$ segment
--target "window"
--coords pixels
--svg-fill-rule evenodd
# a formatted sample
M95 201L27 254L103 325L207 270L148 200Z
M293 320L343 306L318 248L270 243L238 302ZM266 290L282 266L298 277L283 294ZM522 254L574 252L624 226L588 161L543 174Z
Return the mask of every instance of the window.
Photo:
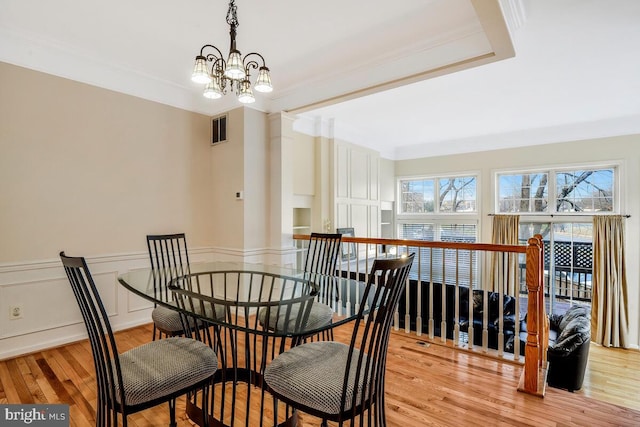
M475 175L453 175L406 179L401 179L398 186L400 203L397 219L397 234L400 239L473 243L477 241L478 230L477 179ZM410 276L416 279L419 268L421 273L421 280L452 284L457 280L461 286L477 285L478 269L477 256L469 251L461 251L423 248L418 251L418 247L409 247L409 252L415 252L420 262L414 262Z
M497 175L498 194L496 198L497 202L497 211L501 213L565 213L570 214L581 213L614 212L614 186L616 169L612 167L599 169L585 169L557 170Z
M499 197L499 206L498 211L502 213L521 212L546 212L548 207L548 172L507 175L498 175Z
M458 177L442 177L400 180L400 214L451 213L476 212L476 176L460 176Z
M600 170L579 170L560 172L556 173L556 212L613 212L614 169L602 169Z

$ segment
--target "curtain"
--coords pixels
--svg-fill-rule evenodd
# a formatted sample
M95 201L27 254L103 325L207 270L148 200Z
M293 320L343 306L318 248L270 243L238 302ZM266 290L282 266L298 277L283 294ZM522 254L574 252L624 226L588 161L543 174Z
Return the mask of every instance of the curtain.
M593 269L591 326L592 332L592 341L607 347L627 347L628 339L627 285L625 271L624 242L624 218L618 215L594 216L593 223Z
M490 279L491 291L503 293L508 295L517 296L519 266L518 263L518 254L510 253L494 252L491 257L492 261L490 272ZM519 215L496 215L493 217L492 230L492 244L518 245L519 223Z

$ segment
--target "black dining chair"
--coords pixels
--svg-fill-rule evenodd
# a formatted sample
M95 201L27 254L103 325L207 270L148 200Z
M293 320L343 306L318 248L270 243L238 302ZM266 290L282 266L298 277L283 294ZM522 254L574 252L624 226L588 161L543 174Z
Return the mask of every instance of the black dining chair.
M84 257L69 257L60 251L60 257L82 315L88 334L94 361L97 386L96 426L118 426L118 418L121 417L121 425L127 427L127 415L167 402L170 409L170 426L176 426L175 414L176 398L190 392L196 393L201 390L203 417L206 424L208 419L207 413L208 387L212 382L219 363L215 351L202 342L187 337L171 337L141 345L123 353L118 353L116 343L108 316Z
M309 245L304 265L304 271L307 273L312 273L331 276L335 275L338 257L340 253L342 234L337 233L333 234L325 233L311 233L309 241Z
M322 418L325 426L327 420L336 421L341 427L346 421L354 426L358 417L361 425L385 426L384 382L388 344L394 312L405 287L414 257L413 253L409 257L390 259L375 259L363 295L370 304L361 304L349 344L332 341L320 341L305 343L292 348L277 356L265 369L264 379L271 393L278 399L298 410Z
M152 269L163 273L155 276L156 282L156 292L160 293L165 301L172 301L167 286L170 280L189 273L189 260L185 233L175 233L177 234L146 235L149 257ZM159 338L163 336L179 336L184 334L184 326L179 312L167 307L156 305L151 314L153 322L153 339Z
M310 236L308 250L305 258L304 267L305 278L317 287L316 301L312 305L305 328L310 331L326 328L321 332L317 334L318 338L333 339L332 329L327 327L331 325L334 311L331 305L338 301L337 281L331 278L335 277L342 235L336 234L312 233ZM294 310L290 317L282 316L281 312L274 310L270 311L268 320L266 309L261 309L258 314L260 323L267 329L292 330L298 317Z

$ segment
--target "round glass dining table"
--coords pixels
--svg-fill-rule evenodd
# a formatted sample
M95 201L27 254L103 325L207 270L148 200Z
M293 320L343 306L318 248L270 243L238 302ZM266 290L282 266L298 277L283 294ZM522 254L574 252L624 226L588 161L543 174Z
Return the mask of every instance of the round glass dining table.
M168 269L137 269L121 275L117 278L125 288L155 304L174 309L181 313L185 335L207 342L217 351L219 367L209 392L189 395L187 401L187 414L195 424L204 425L202 407L207 409L210 426L292 426L297 424L296 412L271 398L262 375L266 366L280 353L304 341L332 338L332 329L367 313L371 300L364 294L366 286L364 282L342 277L311 274L284 267L261 264L230 262L209 262Z

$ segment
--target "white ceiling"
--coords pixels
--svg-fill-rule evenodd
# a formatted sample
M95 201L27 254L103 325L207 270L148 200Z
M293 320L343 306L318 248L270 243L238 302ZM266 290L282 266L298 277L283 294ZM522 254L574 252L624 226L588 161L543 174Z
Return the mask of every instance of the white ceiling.
M310 132L324 132L376 149L386 157L400 159L640 132L640 0L326 0L319 2L288 0L238 0L238 48L245 54L255 50L263 55L272 73L274 92L265 96L257 93L253 107L267 112L288 111L299 116L296 128ZM135 0L55 0L0 0L0 60L212 116L240 105L233 94L214 101L202 98L200 88L189 80L194 58L202 45L211 43L228 52L227 0Z

